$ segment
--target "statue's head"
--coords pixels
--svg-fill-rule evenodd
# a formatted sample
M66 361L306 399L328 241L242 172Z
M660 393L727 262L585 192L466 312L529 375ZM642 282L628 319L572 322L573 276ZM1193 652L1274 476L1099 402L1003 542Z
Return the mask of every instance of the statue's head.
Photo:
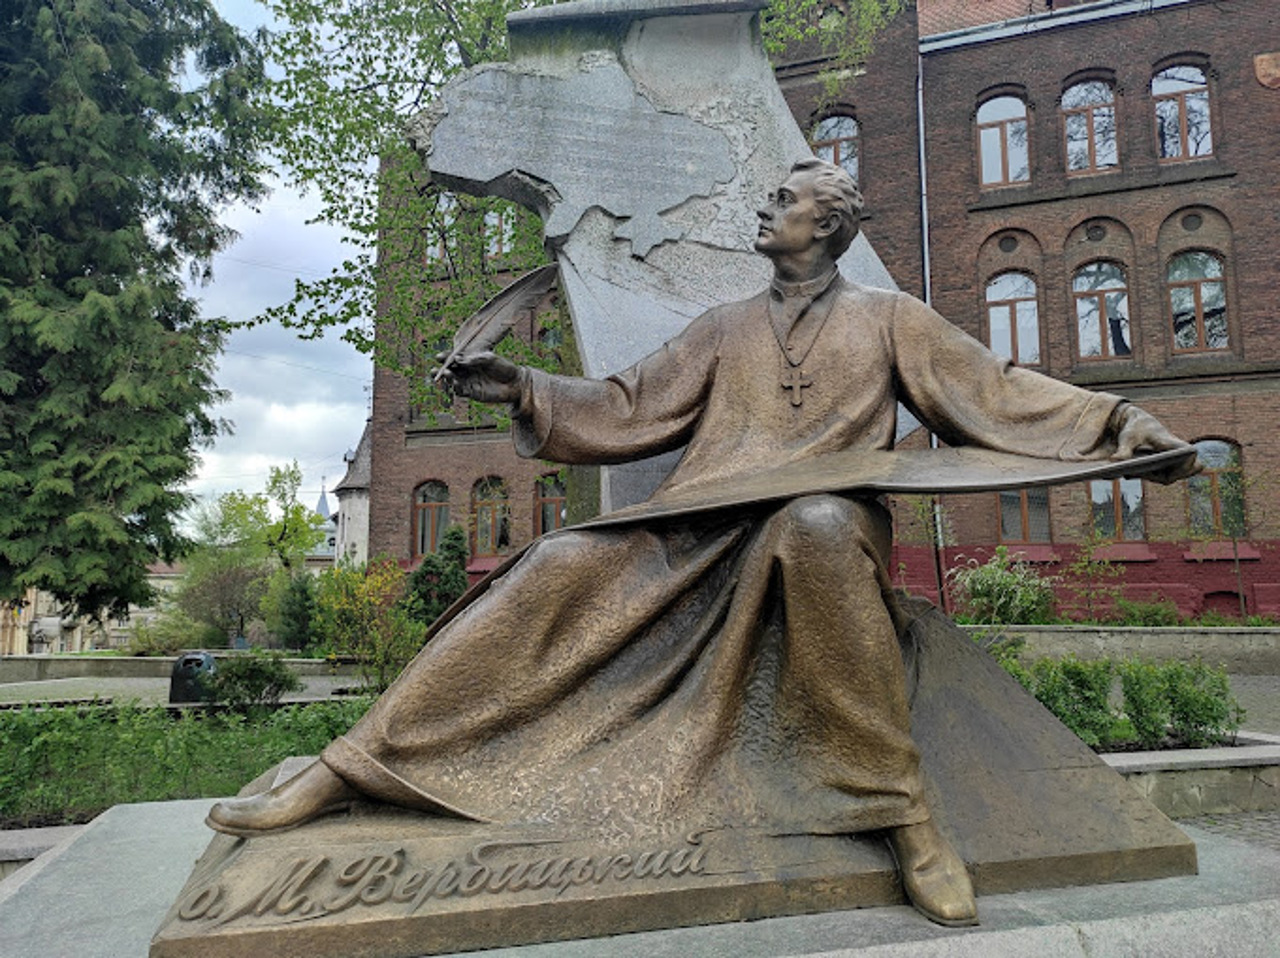
M755 248L766 255L773 256L796 251L799 244L809 245L816 241L824 242L827 255L834 260L844 253L857 235L863 199L852 177L841 167L810 156L793 164L789 176L771 198L769 205L760 211L761 229Z

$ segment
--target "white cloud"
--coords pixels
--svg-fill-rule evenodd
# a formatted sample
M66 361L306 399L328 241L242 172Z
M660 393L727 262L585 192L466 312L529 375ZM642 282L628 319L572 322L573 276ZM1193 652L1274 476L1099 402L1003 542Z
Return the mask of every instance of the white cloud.
M342 454L357 444L366 419L372 373L369 360L339 338L340 330L318 340L301 340L292 332L273 325L233 332L218 368L217 385L231 393L231 400L214 408L214 415L234 422L234 433L220 437L211 449L203 450L197 477L187 488L198 497L214 496L230 490L261 491L271 468L296 460L303 468L302 497L314 505L322 485L331 490L346 472ZM201 315L246 321L292 298L295 279L316 279L328 274L348 253L338 229L306 222L318 211L316 203L279 183L257 211L241 205L227 210L220 220L240 234L240 239L215 259L213 283L190 292L201 302ZM214 0L221 15L247 32L271 20L260 0Z
M303 469L303 499L312 504L318 499L322 482L330 490L344 475L343 452L357 444L366 419L371 362L335 334L314 340L300 340L294 332L272 324L235 331L229 338L217 372L217 384L231 394L229 401L214 408L214 414L235 424L234 433L220 437L212 449L203 451L202 464L189 490L200 497L213 496L233 489L262 490L270 467L297 460ZM257 213L242 206L229 211L224 220L241 234L241 239L215 260L213 283L191 292L200 300L202 316L245 321L292 297L295 278L317 278L342 260L344 250L336 229L306 224L312 211L305 199L280 187Z

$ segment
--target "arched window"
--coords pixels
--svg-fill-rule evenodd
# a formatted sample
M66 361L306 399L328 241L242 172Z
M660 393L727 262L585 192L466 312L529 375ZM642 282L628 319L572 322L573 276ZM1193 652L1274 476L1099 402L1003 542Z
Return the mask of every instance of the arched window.
M1067 169L1069 173L1085 173L1096 172L1118 165L1118 156L1113 89L1106 81L1094 80L1075 84L1064 92L1061 102L1065 133Z
M1202 440L1195 443L1198 459L1202 466L1200 473L1187 479L1189 524L1193 535L1214 537L1239 538L1246 534L1243 475L1239 445L1223 440Z
M443 482L432 480L418 486L414 493L413 532L413 555L416 557L437 551L442 536L449 523L449 487Z
M1051 541L1048 490L1043 487L1023 490L998 492L998 499L1000 518L999 539L1001 543L1046 543Z
M476 482L472 490L472 513L474 517L473 546L472 553L476 556L496 555L510 544L510 526L508 496L505 483L499 477L487 477Z
M1040 340L1038 322L1037 291L1034 279L1029 275L1018 272L1008 272L997 276L986 284L986 297L990 348L996 353L1012 360L1019 365L1037 365L1040 361Z
M1222 261L1208 252L1190 251L1174 256L1167 266L1167 283L1174 338L1174 351L1181 352L1224 350L1228 348L1227 312Z
M1078 326L1079 358L1084 359L1106 359L1130 356L1129 329L1129 308L1127 286L1124 270L1117 264L1106 261L1098 261L1081 266L1073 277L1073 290Z
M1155 108L1155 117L1159 156L1162 161L1180 161L1210 155L1213 151L1208 89L1204 71L1195 66L1182 65L1165 68L1152 78L1151 91Z
M842 167L857 181L859 172L858 123L853 117L840 115L826 118L817 122L814 127L810 139L810 144L814 154L819 158Z
M981 183L984 187L1026 182L1030 180L1028 138L1027 109L1023 100L1013 96L1000 96L984 102L977 110L978 145Z
M566 487L557 474L550 474L535 480L535 535L540 535L562 527L565 523L566 515Z
M1089 486L1093 521L1092 526L1095 533L1101 539L1116 541L1140 541L1145 539L1145 521L1143 505L1143 484L1139 478L1118 478L1092 481Z

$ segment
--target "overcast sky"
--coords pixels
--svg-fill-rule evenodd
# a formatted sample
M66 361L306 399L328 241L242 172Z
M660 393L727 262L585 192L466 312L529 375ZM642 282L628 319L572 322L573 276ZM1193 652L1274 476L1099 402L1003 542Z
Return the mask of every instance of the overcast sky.
M231 394L229 401L214 408L214 414L232 422L235 430L201 453L202 463L190 490L199 497L214 496L230 490L262 491L270 467L296 460L303 469L302 500L314 506L323 487L330 491L346 472L342 454L356 446L368 414L371 362L332 333L322 339L304 341L276 325L232 333L219 366L217 383ZM202 315L243 321L291 298L295 278L313 279L327 274L346 252L335 229L305 223L314 206L291 191L278 186L256 211L234 207L222 220L241 234L241 239L214 260L214 282L191 292L200 300ZM265 11L252 0L214 0L222 15L247 31L266 21ZM336 508L336 500L330 493L329 505Z

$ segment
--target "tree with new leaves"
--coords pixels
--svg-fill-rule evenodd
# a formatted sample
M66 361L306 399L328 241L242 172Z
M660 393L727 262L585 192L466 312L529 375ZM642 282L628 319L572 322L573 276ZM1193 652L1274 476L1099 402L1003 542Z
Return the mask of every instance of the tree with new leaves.
M447 195L429 183L421 158L409 148L403 133L405 120L434 102L444 84L462 69L507 58L505 16L516 9L545 5L546 0L263 0L281 27L266 38L266 55L280 67L272 84L274 152L291 183L316 194L322 205L317 220L343 228L353 251L327 278L298 282L293 300L263 315L312 337L334 326L380 364L409 376L417 404L440 409L441 396L432 393L422 374L432 355L451 339L457 325L500 288L502 276L530 269L546 260L537 217L502 200ZM790 44L813 42L829 56L833 78L847 77L869 52L873 35L907 6L906 0L774 0L762 19L766 48L776 54ZM559 337L552 335L549 343L524 344L511 336L499 347L527 363L552 367L565 359L551 346ZM552 329L565 318L550 317Z
M195 546L187 562L187 571L176 594L177 605L185 614L229 637L246 635L248 623L265 615L269 619L278 618L278 607L288 593L291 578L310 575L303 567L304 556L323 540L324 530L318 515L297 499L303 473L296 462L284 467L271 467L264 493L228 492L194 516Z
M184 272L207 279L211 257L233 237L216 219L224 204L261 197L258 137L263 128L253 104L264 74L256 46L218 16L210 0L6 0L0 11L0 600L19 600L29 587L47 590L79 613L119 612L149 599L146 564L178 553L185 543L177 522L189 499L180 488L194 473L197 449L220 429L208 410L221 397L212 377L221 338L216 326L202 321L183 284Z

